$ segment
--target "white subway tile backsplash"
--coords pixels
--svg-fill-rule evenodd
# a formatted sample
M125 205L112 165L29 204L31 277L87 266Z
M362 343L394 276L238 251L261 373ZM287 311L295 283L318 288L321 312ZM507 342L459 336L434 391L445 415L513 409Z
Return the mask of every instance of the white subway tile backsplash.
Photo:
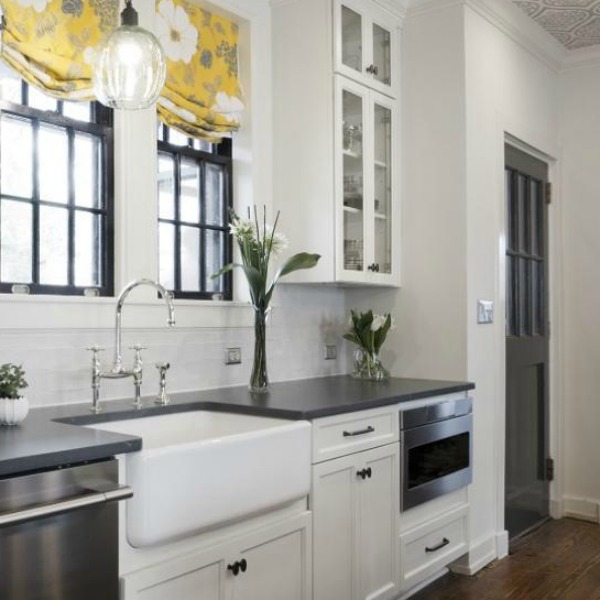
M168 390L172 392L247 384L250 376L254 343L253 327L194 328L153 326L145 329L127 329L125 320L122 338L123 355L127 364L132 362L131 344L140 343L148 348L143 354L145 364L143 394L150 397L158 391L158 374L153 363L160 361L171 362L171 368L168 374ZM333 289L283 286L278 290L269 324L267 346L269 375L272 381L278 381L346 373L345 354L340 352L336 361L323 361L322 350L324 343L341 344L345 323L344 291ZM26 392L33 406L88 402L90 398L90 353L84 349L94 344L107 347L101 358L106 365L112 361L114 349L114 335L111 329L49 329L0 330L0 363L11 362L24 364L30 386ZM103 399L132 397L134 384L129 380L102 381L101 395ZM224 348L233 346L242 348L242 364L227 368L222 361ZM131 313L135 307L128 307Z

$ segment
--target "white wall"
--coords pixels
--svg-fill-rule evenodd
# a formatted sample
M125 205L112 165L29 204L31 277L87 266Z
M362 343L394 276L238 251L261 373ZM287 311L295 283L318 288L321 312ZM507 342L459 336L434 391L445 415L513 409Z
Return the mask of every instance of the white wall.
M471 490L471 500L476 507L471 516L471 533L474 547L471 563L483 563L495 553L501 554L506 550L503 519L504 499L505 332L504 303L504 243L505 221L504 190L504 138L507 133L550 155L556 155L558 132L558 118L559 78L557 72L534 55L530 49L518 43L475 7L466 6L467 147L467 235L468 243L466 268L468 275L467 307L468 315L468 379L476 383L475 438L475 480ZM495 323L491 325L478 325L476 321L477 299L493 300L496 308Z
M249 379L253 347L253 311L244 302L243 283L238 280L238 303L175 301L177 326L174 330L167 330L165 309L150 290L136 289L128 299L123 312L123 348L138 341L149 347L145 354L144 394L154 394L159 382L152 364L158 360L170 360L169 387L172 392L246 383ZM97 343L108 347L105 360L111 360L115 299L1 296L0 301L0 362L23 362L30 384L28 395L33 405L42 405L88 401L90 394L89 356L84 347ZM156 128L154 110L117 114L115 126L116 177L115 194L116 232L116 292L130 280L142 277L157 278ZM234 141L235 202L238 208L256 203L272 208L272 164L270 7L268 0L217 0L214 4L241 22L241 48L240 59L247 106L243 128ZM276 296L268 340L269 374L273 381L346 372L343 355L336 361L324 362L322 345L339 339L344 314L344 294L338 290L300 287L292 293L282 289ZM102 391L104 399L131 396L132 384L128 381L104 381ZM224 347L242 346L243 365L224 367ZM142 26L152 27L152 2L137 5Z
M350 292L348 305L391 310L399 320L386 355L396 375L467 379L476 383L474 413L474 482L470 489L472 545L468 560L458 568L468 574L508 551L504 525L504 351L505 345L503 291L504 175L504 141L505 131L550 155L557 154L559 78L554 58L562 54L555 43L509 1L467 0L461 2L430 0L414 3L405 22L403 80L403 152L402 287L401 291ZM494 300L497 314L494 325L476 325L476 299Z
M593 66L571 69L562 76L562 87L562 176L564 263L564 322L565 476L565 512L598 521L600 500L600 456L598 440L598 431L600 423L600 404L598 394L600 387L600 345L597 340L600 329L600 274L598 264L600 252L600 237L597 230L600 219L600 181L598 177L598 164L600 156L600 121L597 116L600 103L600 59Z
M353 290L348 293L348 308L393 312L398 327L390 333L381 357L396 376L465 380L467 375L466 348L466 274L465 131L466 127L463 30L464 26L462 7L456 5L422 15L408 16L403 30L402 83L402 175L401 230L397 223L393 235L401 235L401 289L397 291L384 290Z

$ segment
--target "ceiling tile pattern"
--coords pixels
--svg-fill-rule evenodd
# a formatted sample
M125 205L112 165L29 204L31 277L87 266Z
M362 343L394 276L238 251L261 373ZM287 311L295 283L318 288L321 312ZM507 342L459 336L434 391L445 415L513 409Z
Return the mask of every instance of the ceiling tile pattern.
M516 4L567 48L574 49L596 45L600 45L600 0L512 0Z

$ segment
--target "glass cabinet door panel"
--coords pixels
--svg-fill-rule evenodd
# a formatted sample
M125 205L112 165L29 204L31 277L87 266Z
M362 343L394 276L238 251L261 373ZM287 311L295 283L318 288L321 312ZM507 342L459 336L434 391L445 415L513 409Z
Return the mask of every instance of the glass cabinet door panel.
M360 14L346 6L341 5L341 26L342 64L362 74L363 57L362 38L362 18Z
M375 260L374 268L375 272L388 274L392 272L392 232L391 223L392 213L391 209L392 197L391 193L392 189L392 140L391 136L392 128L392 117L391 110L387 107L375 104L374 109L374 208L374 240L375 246L374 250Z
M343 181L344 243L344 270L362 271L364 267L364 183L363 178L364 170L363 147L363 98L347 90L342 91L342 107L343 121L342 125Z
M376 24L373 24L373 75L376 80L386 85L391 85L391 32Z

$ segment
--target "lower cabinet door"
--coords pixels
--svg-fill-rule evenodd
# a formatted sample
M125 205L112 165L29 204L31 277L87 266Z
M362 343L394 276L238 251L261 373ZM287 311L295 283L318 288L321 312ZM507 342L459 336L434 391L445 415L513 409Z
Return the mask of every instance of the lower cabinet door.
M314 600L389 600L398 596L400 579L399 558L399 443L393 443L315 465L313 469L312 501L314 548L313 560L314 586Z
M280 529L262 532L253 540L249 538L245 539L246 544L236 559L243 567L235 577L230 575L233 582L233 600L310 600L310 516L298 521L294 529L288 526Z
M123 577L121 581L121 600L226 600L226 564L224 558L224 549L216 548L209 551L194 553L144 569Z
M357 521L359 527L357 553L357 559L359 600L386 600L397 597L399 590L400 577L399 558L399 444L392 444L360 453L361 459L360 470L365 469L368 475L364 478L358 478L356 482L359 496L358 507L359 517Z
M313 514L313 586L314 600L355 600L354 570L356 539L356 490L357 468L355 454L321 463L313 466L313 477L311 503Z

